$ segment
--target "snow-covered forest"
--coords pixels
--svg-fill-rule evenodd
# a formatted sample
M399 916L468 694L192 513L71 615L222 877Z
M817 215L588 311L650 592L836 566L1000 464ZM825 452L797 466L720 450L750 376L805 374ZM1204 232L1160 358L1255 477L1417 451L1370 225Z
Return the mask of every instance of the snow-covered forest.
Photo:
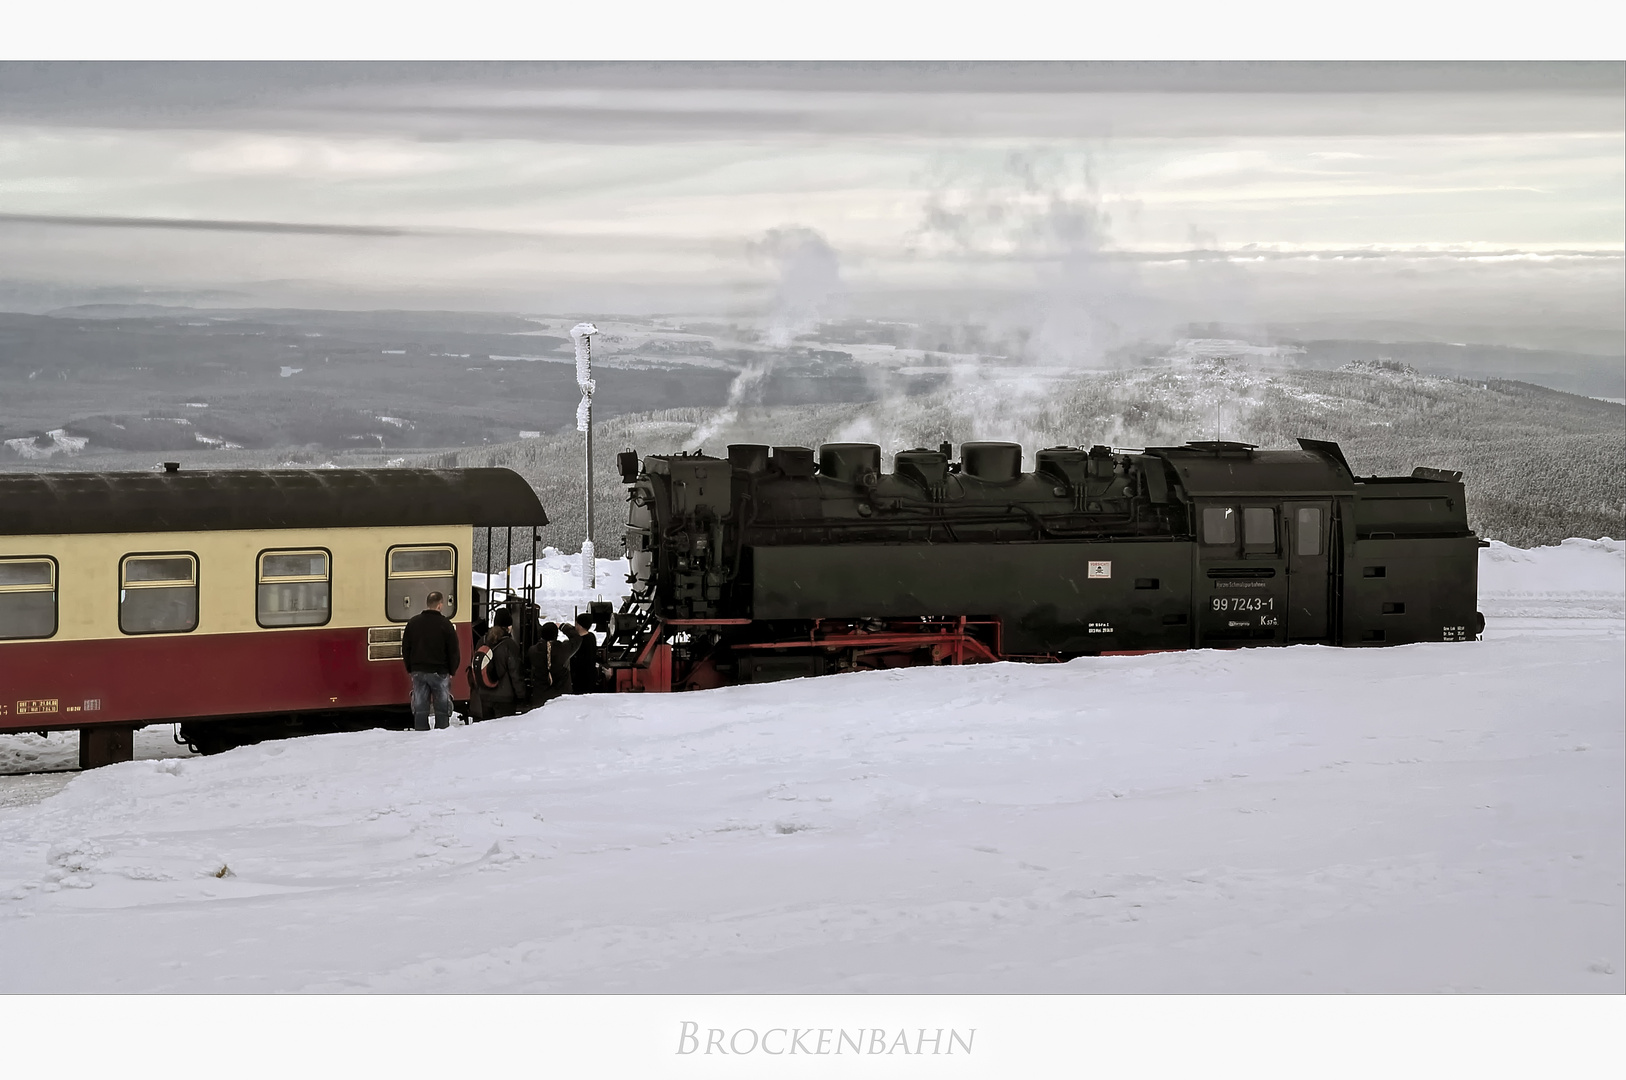
M613 457L625 447L656 454L701 449L721 455L730 441L815 446L827 441L879 442L887 455L911 447L980 439L1021 441L1030 466L1034 450L1053 445L1157 446L1219 436L1274 448L1293 448L1300 437L1337 440L1358 474L1409 475L1417 465L1463 471L1470 523L1481 536L1521 546L1556 544L1568 536L1626 536L1626 407L1519 382L1428 377L1398 363L1358 363L1327 372L1218 354L1172 357L1120 370L1072 372L966 363L932 393L857 403L766 407L745 402L720 408L687 408L617 417L602 424L596 447L597 551L619 553L624 497ZM500 465L518 470L538 489L552 521L546 537L556 545L579 543L583 530L580 436L569 430L515 442L430 456L427 462L448 466Z

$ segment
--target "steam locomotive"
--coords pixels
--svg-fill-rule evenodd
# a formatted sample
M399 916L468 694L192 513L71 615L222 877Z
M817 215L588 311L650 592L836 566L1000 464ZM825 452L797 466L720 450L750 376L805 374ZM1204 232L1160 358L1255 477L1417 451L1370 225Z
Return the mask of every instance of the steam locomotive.
M1040 661L1189 648L1300 644L1376 646L1475 639L1485 624L1476 609L1478 539L1468 527L1461 473L1421 467L1408 476L1356 476L1336 443L1301 439L1297 450L1262 450L1252 444L1216 440L1140 450L1058 447L1038 451L1028 472L1018 443L976 442L902 451L884 473L879 445L831 442L820 447L731 445L725 459L703 453L618 457L630 504L626 541L632 592L613 622L604 655L616 690L685 690L866 669L1007 659Z

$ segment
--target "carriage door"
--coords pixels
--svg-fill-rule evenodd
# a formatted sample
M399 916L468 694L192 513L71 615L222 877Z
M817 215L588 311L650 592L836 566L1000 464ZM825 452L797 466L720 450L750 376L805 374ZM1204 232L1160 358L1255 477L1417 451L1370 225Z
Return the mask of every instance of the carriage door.
M1330 501L1285 503L1283 507L1287 534L1288 594L1287 641L1292 642L1330 642L1330 560L1329 555Z

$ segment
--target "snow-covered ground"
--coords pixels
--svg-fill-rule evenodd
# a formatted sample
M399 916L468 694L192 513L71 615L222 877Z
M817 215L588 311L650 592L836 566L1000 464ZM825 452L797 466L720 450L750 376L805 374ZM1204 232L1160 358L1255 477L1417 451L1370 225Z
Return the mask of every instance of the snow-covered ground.
M1134 992L1621 991L1625 990L1626 554L1618 541L1572 541L1555 549L1482 551L1485 641L1367 650L1298 647L859 674L694 694L566 698L529 715L437 732L368 732L271 743L214 757L141 760L72 777L7 777L0 794L0 991Z
M1525 550L1494 541L1479 554L1479 603L1486 616L1497 620L1543 618L1622 620L1626 615L1622 592L1626 589L1626 543L1613 539L1591 540L1571 538L1558 546Z

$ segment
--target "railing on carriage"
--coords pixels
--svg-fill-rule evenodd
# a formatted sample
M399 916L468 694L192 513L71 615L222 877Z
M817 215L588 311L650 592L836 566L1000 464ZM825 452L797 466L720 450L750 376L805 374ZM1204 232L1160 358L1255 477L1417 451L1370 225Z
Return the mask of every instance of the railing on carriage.
M507 608L512 616L511 633L519 646L523 661L522 677L529 692L533 682L529 666L529 653L540 637L541 620L538 599L541 575L539 565L541 542L539 529L529 526L484 526L484 559L476 555L476 564L483 564L479 581L473 584L472 618L475 649L482 644L499 611ZM516 565L516 530L519 534L519 555L524 559L525 545L529 543L529 558ZM470 678L471 709L475 706L476 688ZM493 565L498 550L503 552L500 570Z
M589 628L604 633L606 643L615 617L611 602L586 599L579 590L570 616L563 615L563 597L544 588L541 564L543 550L539 530L526 526L484 526L484 553L480 553L477 532L472 615L475 649L482 643L498 612L507 607L513 615L511 632L524 658L522 671L527 697L534 699L538 679L530 669L530 650L540 639L542 626L553 618L577 620L583 614L594 616ZM552 614L544 617L543 606L547 605Z

